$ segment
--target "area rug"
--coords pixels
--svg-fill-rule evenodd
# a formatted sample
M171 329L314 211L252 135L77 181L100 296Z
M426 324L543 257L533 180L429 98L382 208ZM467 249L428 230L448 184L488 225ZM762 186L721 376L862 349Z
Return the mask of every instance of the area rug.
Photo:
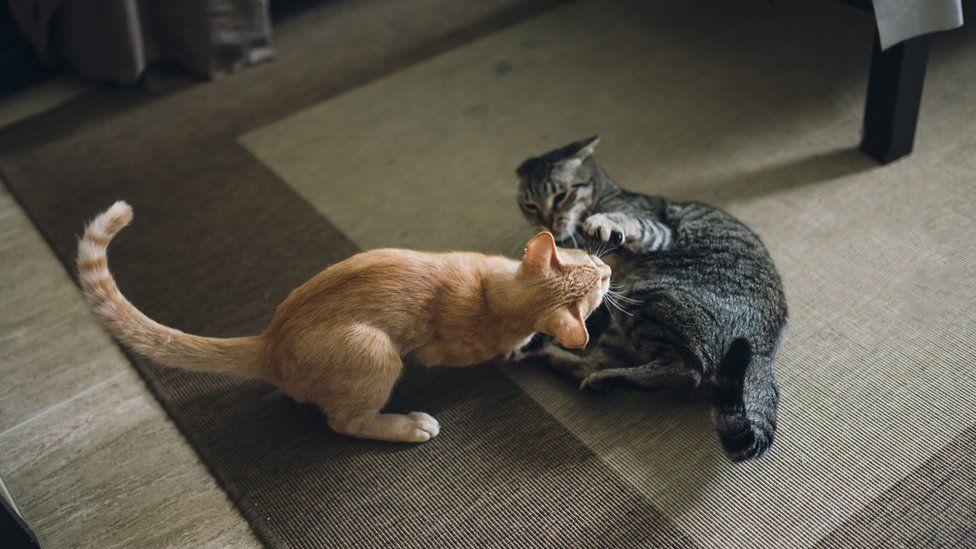
M635 190L709 201L726 207L756 229L768 244L784 276L793 319L777 365L784 395L778 439L771 455L756 463L732 465L720 454L704 403L664 400L637 393L591 398L544 371L494 363L468 369L408 369L388 407L392 410L424 409L440 419L444 431L430 443L411 446L352 440L330 433L320 413L256 382L164 369L132 356L133 364L264 543L280 547L443 546L827 546L972 544L976 502L976 302L976 214L972 192L976 135L957 124L976 115L963 93L973 74L972 33L956 33L935 44L917 152L902 162L880 169L855 151L871 29L855 10L802 3L596 2L423 3L403 1L324 4L280 25L277 61L210 83L149 97L136 90L97 90L0 134L0 172L60 258L69 266L83 221L120 197L134 205L137 221L114 241L109 255L120 287L135 304L158 321L202 335L231 336L258 332L287 292L327 265L368 247L387 246L514 252L526 232L515 207L514 167L526 156L596 132L603 136L598 156L610 173Z

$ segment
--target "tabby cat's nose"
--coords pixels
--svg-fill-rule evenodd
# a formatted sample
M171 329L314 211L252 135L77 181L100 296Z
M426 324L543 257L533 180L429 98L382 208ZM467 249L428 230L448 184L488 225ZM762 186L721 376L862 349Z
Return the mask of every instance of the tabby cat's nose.
M554 227L555 231L564 231L568 224L568 220L564 218L559 218L561 219L556 220Z

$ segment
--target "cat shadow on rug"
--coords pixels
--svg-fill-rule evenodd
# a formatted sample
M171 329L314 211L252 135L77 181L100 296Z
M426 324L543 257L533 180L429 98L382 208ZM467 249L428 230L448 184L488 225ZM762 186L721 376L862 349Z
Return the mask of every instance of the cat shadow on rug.
M462 452L478 472L532 478L554 475L576 481L593 481L594 459L602 463L595 467L648 496L652 504L681 510L712 488L719 468L728 466L712 431L707 402L622 391L614 395L594 396L580 393L574 385L548 371L528 365L506 365L501 368L492 363L464 369L408 367L389 404L396 411L408 410L415 404L423 404L433 415L451 418L441 436L425 444L402 444L350 438L330 431L320 410L315 405L299 403L262 382L240 381L225 375L168 371L177 375L211 377L208 389L186 395L171 412L179 424L184 414L206 414L211 418L210 429L188 433L191 444L206 455L220 456L220 465L212 470L222 485L238 497L253 490L269 490L268 483L283 484L297 494L305 494L306 484L325 474L350 485L396 483L407 486L425 480L429 470L445 469ZM576 408L583 414L599 413L587 434L534 397L504 374L504 368L533 369L546 383L559 385L557 393L569 399L562 404ZM582 492L599 489L581 482L575 490ZM399 470L398 480L387 477L390 470ZM668 418L681 418L679 429ZM677 502L667 495L680 492ZM339 497L328 492L323 497Z
M671 190L663 193L676 200L699 200L722 205L746 201L766 195L809 185L819 184L879 167L877 163L855 147L831 150L783 162L773 163L754 169L735 172L713 178L697 179L685 182L672 181L666 185Z
M677 395L664 392L654 392L619 389L607 394L589 394L579 390L579 381L559 375L540 365L522 363L502 366L501 370L507 373L538 405L538 413L550 416L619 475L643 491L653 493L670 493L680 484L680 490L691 502L711 485L717 469L736 466L728 462L716 437L711 418L711 401L708 395Z

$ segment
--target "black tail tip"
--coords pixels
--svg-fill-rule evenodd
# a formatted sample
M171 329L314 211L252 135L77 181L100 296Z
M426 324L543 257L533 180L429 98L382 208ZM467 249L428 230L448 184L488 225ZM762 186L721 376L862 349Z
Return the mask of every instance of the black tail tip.
M748 450L743 452L733 453L726 449L726 454L731 461L735 463L739 463L758 460L762 458L768 453L771 448L771 445L755 445Z
M773 442L773 433L762 430L750 423L744 418L738 418L719 432L719 437L726 455L734 462L741 462L760 459L770 450Z

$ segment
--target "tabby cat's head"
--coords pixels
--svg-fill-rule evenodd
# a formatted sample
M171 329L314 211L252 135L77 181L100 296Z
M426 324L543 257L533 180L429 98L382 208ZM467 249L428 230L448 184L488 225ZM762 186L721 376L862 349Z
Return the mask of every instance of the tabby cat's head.
M584 213L593 203L596 193L596 169L592 156L595 147L599 141L596 135L527 160L516 169L519 180L518 205L528 221L541 229L551 231L558 241L567 240L577 229Z

